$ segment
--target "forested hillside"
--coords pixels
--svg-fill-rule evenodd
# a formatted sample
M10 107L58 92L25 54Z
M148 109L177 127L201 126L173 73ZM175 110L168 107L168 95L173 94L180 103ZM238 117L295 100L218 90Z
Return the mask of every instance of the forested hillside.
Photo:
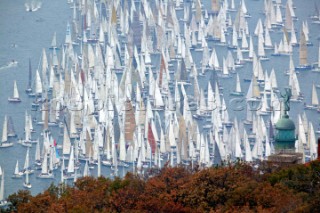
M123 179L118 178L111 180L103 177L97 178L81 178L72 187L64 185L52 186L42 193L32 197L27 190L21 190L14 194L9 196L8 200L12 203L10 211L27 212L208 212L212 211L221 212L310 212L320 212L320 162L313 162L308 165L298 165L276 169L267 164L257 170L247 164L239 163L232 165L214 168L192 170L181 167L174 168L166 167L161 170L153 170L149 172L148 177L143 177L129 174Z

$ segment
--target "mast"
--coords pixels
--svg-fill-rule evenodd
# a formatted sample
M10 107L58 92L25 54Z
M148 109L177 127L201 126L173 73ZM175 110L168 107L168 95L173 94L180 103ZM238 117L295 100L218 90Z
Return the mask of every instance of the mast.
M236 92L241 93L241 88L240 81L238 73L237 72L236 79Z
M29 172L27 171L25 175L25 184L28 185L30 184L29 177Z
M27 91L30 91L31 90L32 76L31 60L29 57L29 75L28 84Z
M25 160L24 169L26 172L29 172L29 149L28 147Z

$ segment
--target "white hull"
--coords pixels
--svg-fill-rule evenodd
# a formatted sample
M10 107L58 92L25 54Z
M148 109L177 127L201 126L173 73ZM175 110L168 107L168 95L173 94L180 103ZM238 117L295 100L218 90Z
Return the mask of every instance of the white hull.
M50 173L46 174L40 174L36 177L38 178L45 179L54 179L54 174L53 173Z
M17 103L22 101L20 100L22 99L18 98L9 97L8 100L10 102Z
M102 163L102 165L107 166L112 166L112 162L107 160L103 160Z
M23 183L23 186L26 188L31 189L32 187L33 186L29 183Z
M24 174L19 175L21 174L15 174L11 177L14 179L18 179L22 178L22 175Z
M63 175L63 179L67 180L72 179L74 179L75 175L76 174L66 174L68 175Z
M5 148L13 146L13 143L11 142L4 142L0 144L0 148Z
M319 106L307 105L303 108L306 109L311 110L315 110L319 109Z

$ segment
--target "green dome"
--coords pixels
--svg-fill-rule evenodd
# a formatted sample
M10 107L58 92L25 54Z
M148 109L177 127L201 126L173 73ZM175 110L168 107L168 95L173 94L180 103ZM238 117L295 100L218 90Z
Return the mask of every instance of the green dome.
M282 118L280 118L276 124L276 129L281 130L295 130L295 126L294 122L291 119L290 120L288 115L283 115Z

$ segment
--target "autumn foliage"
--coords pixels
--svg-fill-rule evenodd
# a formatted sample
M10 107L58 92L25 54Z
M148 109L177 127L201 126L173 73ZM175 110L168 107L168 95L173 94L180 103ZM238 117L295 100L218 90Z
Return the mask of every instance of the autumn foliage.
M257 170L246 164L238 163L234 165L198 170L191 170L187 168L179 167L174 168L166 167L161 170L152 170L148 178L128 173L123 179L117 178L113 180L102 177L98 178L85 177L80 179L72 186L62 185L56 186L52 185L44 192L32 197L28 191L22 190L8 197L12 204L9 211L26 212L152 212L311 212L320 212L320 162L313 162L309 166L301 165L293 166L275 171L267 165L261 169Z

